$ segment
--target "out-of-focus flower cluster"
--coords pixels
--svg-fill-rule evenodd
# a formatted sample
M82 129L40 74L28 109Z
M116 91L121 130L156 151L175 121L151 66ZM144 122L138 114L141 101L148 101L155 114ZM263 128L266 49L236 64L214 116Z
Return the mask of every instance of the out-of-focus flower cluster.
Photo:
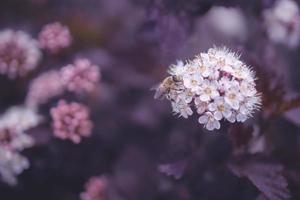
M299 9L297 3L292 0L278 0L273 7L264 11L264 16L266 28L267 33L270 39L276 43L282 44L288 46L292 48L298 46L300 38L300 14Z
M29 108L21 106L16 107L12 107L0 117L0 173L2 180L12 185L16 184L17 182L16 176L20 174L23 170L29 167L29 162L26 157L22 156L20 153L23 149L28 148L34 145L34 142L32 137L25 133L25 131L36 126L40 123L42 118L33 110Z
M55 22L50 24L45 25L39 35L39 43L40 47L48 50L53 53L56 53L62 49L66 48L66 47L70 46L70 45L72 41L72 37L68 28L60 23L59 22Z
M27 74L31 70L35 69L40 59L41 55L37 42L33 39L26 33L22 31L15 31L8 29L0 32L0 74L6 74L9 78L13 79L19 76L23 76Z
M74 64L67 65L59 70L52 70L44 73L40 75L35 79L30 84L28 93L26 98L26 102L29 106L36 107L47 102L49 100L62 94L66 91L75 92L73 93L91 92L95 89L100 80L100 70L98 66L92 64L89 60L84 58L76 59Z
M172 75L168 77L157 87L155 96L156 98L165 97L172 102L173 112L185 118L193 114L192 106L196 108L196 112L200 115L198 122L205 125L203 126L209 130L220 129L220 120L225 119L230 122L243 122L252 115L255 110L259 108L260 102L260 97L255 87L255 77L254 72L241 61L239 60L239 56L224 48L210 48L207 53L201 53L192 60L185 63L181 62L171 66L169 72Z
M67 103L62 100L58 103L57 107L53 107L50 112L53 120L53 127L54 135L59 138L64 139L69 139L75 143L80 143L82 137L87 137L91 135L91 131L93 126L92 121L90 120L90 116L89 109L85 105L75 102Z
M24 132L36 126L41 122L41 118L37 113L40 105L47 103L50 99L62 95L67 91L75 93L92 92L96 87L100 79L100 71L98 66L94 65L86 58L76 59L74 63L56 70L51 70L44 72L31 81L25 101L25 106L11 107L0 119L0 174L2 179L9 184L17 184L16 176L29 166L29 162L26 157L21 155L21 151L34 145L33 138ZM39 35L38 41L34 40L26 33L22 31L5 30L0 33L0 73L5 75L12 79L21 76L25 76L30 71L35 69L41 57L41 53L40 48L46 49L52 53L57 53L62 49L67 47L72 43L72 38L69 29L58 22L45 25ZM52 108L50 112L53 119L53 131L55 136L62 139L69 139L75 143L79 143L82 137L90 136L93 125L90 119L90 115L88 107L82 104L74 102L70 103L61 100L56 107Z
M64 89L59 71L57 70L51 70L40 75L31 82L29 88L26 99L26 104L32 107L35 107L45 103L50 99L59 95L63 93Z
M0 128L7 127L13 127L18 130L24 131L34 127L38 125L41 121L42 120L41 116L39 116L35 110L28 107L22 106L14 106L9 109L6 112L2 117L0 121Z
M85 187L85 191L80 194L80 196L81 200L103 200L107 199L106 195L107 191L107 181L105 177L93 177L86 183Z
M90 92L94 89L100 78L100 74L99 67L95 65L91 64L91 62L87 59L76 59L74 63L66 66L62 68L61 73L62 82L69 91L74 92Z
M247 26L245 17L241 10L237 8L230 8L219 6L215 6L210 10L206 16L208 20L208 25L213 27L214 29L215 30L219 32L223 35L228 37L229 38L235 38L242 41L246 39L247 37Z

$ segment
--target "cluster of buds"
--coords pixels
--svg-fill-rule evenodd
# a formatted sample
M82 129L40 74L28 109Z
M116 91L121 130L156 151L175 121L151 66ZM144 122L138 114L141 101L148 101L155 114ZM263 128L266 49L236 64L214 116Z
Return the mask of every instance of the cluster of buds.
M155 98L166 98L171 101L173 112L185 118L187 118L193 114L193 107L200 116L198 120L200 124L204 124L204 127L209 130L220 129L220 120L224 119L232 123L236 122L243 122L252 115L255 110L259 108L261 99L255 88L255 77L254 72L241 61L237 55L224 48L210 48L207 53L201 53L192 60L185 63L180 61L175 65L171 65L169 72L171 76L167 77L156 89Z
M77 144L81 142L81 137L86 137L90 136L93 125L92 121L90 120L90 116L89 109L84 105L76 102L66 103L65 101L61 100L56 107L51 108L51 114L53 121L53 125L52 123L54 134L55 136L61 139L69 139L73 142Z
M31 70L35 69L40 59L41 55L40 49L38 47L37 42L33 39L26 33L22 31L15 31L8 29L0 32L0 73L5 74L12 79L18 76L23 76L27 74Z
M72 37L69 30L66 26L64 26L58 22L56 22L49 24L45 25L39 35L39 43L40 47L48 50L52 53L56 53L70 45L72 41Z

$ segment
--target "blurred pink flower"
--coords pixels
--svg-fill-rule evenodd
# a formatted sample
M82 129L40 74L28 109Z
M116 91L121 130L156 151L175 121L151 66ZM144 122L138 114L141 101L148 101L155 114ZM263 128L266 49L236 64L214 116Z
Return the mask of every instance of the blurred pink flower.
M92 177L85 185L85 191L80 194L80 196L81 200L105 200L106 198L106 192L107 182L105 178L103 177Z
M36 41L33 39L26 33L22 31L15 31L8 29L0 32L0 74L6 74L9 78L13 79L19 76L24 76L30 71L36 68L41 56L41 53Z
M26 99L26 104L30 106L34 107L47 102L50 99L63 93L64 89L63 85L61 81L60 73L57 71L53 70L44 73L39 76L33 80L30 84L28 93Z
M62 68L61 72L62 76L62 80L64 84L67 89L68 90L72 92L81 92L85 91L89 92L93 90L100 79L100 71L98 66L91 64L91 62L87 59L77 59L74 64L71 64L66 66Z
M55 108L51 108L51 114L53 121L53 125L52 123L54 134L55 136L62 139L69 139L76 144L81 142L81 137L87 137L91 135L91 131L93 126L92 122L90 119L90 114L88 109L85 105L75 102L67 103L62 99Z
M53 22L55 23L48 24L43 27L42 30L39 35L39 43L40 47L48 50L53 53L56 53L62 49L67 47L70 46L70 45L72 41L72 37L68 28L60 23L58 22Z

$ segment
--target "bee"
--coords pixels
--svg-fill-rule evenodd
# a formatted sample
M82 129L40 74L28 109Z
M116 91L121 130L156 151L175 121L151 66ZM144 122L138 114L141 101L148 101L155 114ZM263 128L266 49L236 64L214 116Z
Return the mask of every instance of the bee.
M157 86L153 88L152 89L156 91L154 97L156 99L162 99L168 95L171 90L178 90L180 81L176 76L168 76Z

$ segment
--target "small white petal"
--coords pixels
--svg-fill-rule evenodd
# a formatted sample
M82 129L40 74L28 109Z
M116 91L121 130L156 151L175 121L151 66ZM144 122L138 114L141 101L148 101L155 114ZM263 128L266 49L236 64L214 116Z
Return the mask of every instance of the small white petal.
M214 124L215 129L220 129L220 122L216 120L215 119Z
M214 118L217 120L221 120L222 118L223 117L221 112L217 111L214 113Z
M239 111L243 114L247 114L248 112L248 110L245 105L241 105Z
M208 110L211 111L215 111L217 109L217 105L215 103L212 103L208 104Z
M229 116L233 113L228 109L225 109L222 113L225 118L231 117Z
M206 108L203 106L201 106L197 108L197 113L199 114L203 114L205 112Z
M208 121L208 122L205 127L209 130L211 131L215 129L215 126L213 121Z
M192 109L191 108L187 108L186 112L187 112L188 115L192 115L193 113Z
M203 93L200 97L200 100L206 102L210 100L210 97L208 95L204 94Z
M233 109L238 110L239 108L239 102L237 101L232 101L230 104Z
M248 116L240 113L238 114L237 114L236 118L238 122L242 122L246 121L247 117Z
M213 98L219 97L220 95L218 91L217 90L213 90L211 96Z
M185 113L181 113L181 116L186 119L188 118L188 115Z
M206 124L207 123L209 119L207 115L203 115L199 117L198 122L201 124Z
M229 122L234 123L236 120L236 118L234 114L232 114L227 118L226 118Z

